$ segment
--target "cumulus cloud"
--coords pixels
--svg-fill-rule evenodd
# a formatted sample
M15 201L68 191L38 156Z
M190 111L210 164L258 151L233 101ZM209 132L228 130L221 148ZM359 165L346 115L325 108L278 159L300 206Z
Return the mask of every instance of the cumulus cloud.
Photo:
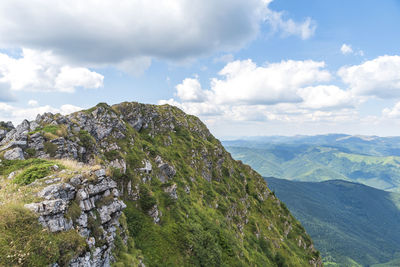
M49 91L74 92L77 87L90 88L98 88L102 86L104 77L100 74L83 67L73 67L65 64L62 59L56 56L52 53L48 51L41 51L29 49L22 49L22 53L20 58L15 58L11 57L6 54L0 53L0 84L8 84L8 89L18 91L22 90L27 91ZM1 93L1 85L0 86Z
M344 44L342 45L340 50L343 55L354 54L352 55L364 56L364 51L362 50L355 51L350 44Z
M342 54L352 54L353 52L353 50L351 46L352 45L344 44L342 45L340 51L341 49Z
M83 109L80 107L68 104L63 105L57 108L49 105L42 106L28 107L20 107L14 106L0 101L0 121L12 121L16 125L21 122L25 119L32 120L36 118L37 114L42 114L46 112L59 113L64 114L69 114Z
M172 99L159 101L159 104L170 104L178 107L191 114L202 116L207 121L225 120L230 121L297 121L346 120L353 116L352 108L357 103L351 93L336 86L322 84L330 81L331 75L325 68L324 62L306 61L284 61L277 63L269 63L262 66L258 66L250 60L229 62L219 73L220 77L211 79L210 89L203 89L197 77L184 79L182 83L176 86L178 100Z
M296 61L290 60L277 63L271 63L264 66L257 66L250 58L249 60L235 61L227 64L218 74L223 78L214 78L211 82L211 89L214 101L219 104L273 104L283 102L300 102L301 98L296 93L299 88L321 82L329 81L331 77L330 73L323 69L326 63L309 60L305 61Z
M349 92L343 90L336 86L332 85L317 85L319 86L309 87L303 88L298 91L298 94L303 100L302 106L313 109L333 108L348 107L353 105L354 100Z
M372 60L367 61L359 65L350 66L346 66L339 69L338 74L342 79L344 83L348 84L353 94L361 96L375 96L381 98L387 98L400 97L400 56L391 56L385 55Z
M384 117L389 118L400 118L400 102L398 102L391 108L387 108L383 109L382 113Z
M28 101L28 105L32 107L38 106L38 101L32 99Z
M94 65L111 64L132 70L135 64L129 62L135 62L139 59L146 63L142 67L150 64L152 58L175 60L181 60L206 55L216 51L227 51L237 49L255 38L262 23L270 23L275 29L291 35L297 35L304 39L310 37L315 31L315 24L309 17L303 22L297 23L290 19L283 19L282 14L269 9L270 0L159 0L153 1L131 0L89 0L85 1L77 0L37 0L33 1L19 0L1 0L0 5L0 48L27 47L33 49L49 51L79 63Z
M205 101L207 97L207 93L201 88L201 84L200 83L197 79L187 78L185 79L184 79L182 83L176 86L176 91L177 91L176 95L183 101L190 102L201 102Z

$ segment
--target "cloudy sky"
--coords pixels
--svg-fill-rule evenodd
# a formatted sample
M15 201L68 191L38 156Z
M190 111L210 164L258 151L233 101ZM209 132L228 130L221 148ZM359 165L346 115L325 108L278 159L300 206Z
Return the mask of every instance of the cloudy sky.
M300 1L280 0L78 0L1 0L0 5L0 119L19 123L23 118L33 119L38 113L49 112L69 113L104 102L111 104L127 101L176 105L188 113L199 116L217 137L227 139L241 136L340 133L388 136L400 134L400 1L396 0L306 0Z

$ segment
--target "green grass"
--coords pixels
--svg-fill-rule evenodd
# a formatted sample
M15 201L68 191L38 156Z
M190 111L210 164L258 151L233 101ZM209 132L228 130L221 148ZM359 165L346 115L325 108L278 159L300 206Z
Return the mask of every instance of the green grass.
M78 255L86 250L86 243L83 237L73 230L67 232L55 233L51 233L43 229L39 223L36 215L21 206L15 205L4 205L0 207L0 266L45 266L57 262L63 267L71 258Z
M37 163L24 169L14 178L13 182L20 185L27 185L35 181L35 180L43 178L49 175L52 171L51 167L56 163L53 162L45 161L43 162ZM64 168L63 166L59 166L59 168Z

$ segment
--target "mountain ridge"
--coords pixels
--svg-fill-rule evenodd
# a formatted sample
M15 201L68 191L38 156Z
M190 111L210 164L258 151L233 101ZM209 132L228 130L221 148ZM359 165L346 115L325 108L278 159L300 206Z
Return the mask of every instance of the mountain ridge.
M27 173L34 179L47 179L48 172L44 177L36 175L42 166L35 164L23 167L20 163L39 158L48 161L67 158L90 165L101 165L115 182L120 193L118 198L127 205L123 211L128 238L127 242L117 242L112 252L117 266L131 266L139 263L148 266L172 265L191 266L229 265L234 266L258 266L267 264L281 266L321 266L321 258L301 225L269 190L261 176L248 166L233 160L230 155L199 119L169 105L158 106L127 102L111 106L101 103L90 109L66 115L46 113L37 117L34 121L24 121L15 128L6 123L2 124L0 135L0 156L7 165L21 167L15 169L16 174ZM13 187L15 178L8 179L3 175L2 182L6 192ZM77 215L83 212L78 208L74 208ZM30 185L17 185L21 190ZM4 190L0 189L0 203ZM13 191L17 196L19 191ZM3 208L9 207L4 203Z

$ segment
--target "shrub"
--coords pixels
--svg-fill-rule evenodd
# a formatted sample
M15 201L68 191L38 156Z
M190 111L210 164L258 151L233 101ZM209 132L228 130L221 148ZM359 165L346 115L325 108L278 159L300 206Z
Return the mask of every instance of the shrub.
M139 190L140 197L139 202L142 209L145 212L149 211L153 206L157 204L157 202L155 198L153 197L152 193L149 189L145 184L141 184Z
M51 166L54 165L52 162L45 162L37 164L36 164L29 167L17 175L13 181L14 183L22 185L26 185L31 183L38 179L44 178L45 177L51 173Z
M86 149L90 149L93 145L95 143L94 139L90 134L90 133L85 130L80 130L78 136L80 141L79 144L80 145L86 148Z
M50 157L54 157L56 154L58 147L57 145L50 142L44 142L44 150L48 155L49 153Z
M74 199L68 208L66 215L65 213L66 218L70 219L74 221L76 221L80 216L82 212L82 211L76 199L75 201Z

